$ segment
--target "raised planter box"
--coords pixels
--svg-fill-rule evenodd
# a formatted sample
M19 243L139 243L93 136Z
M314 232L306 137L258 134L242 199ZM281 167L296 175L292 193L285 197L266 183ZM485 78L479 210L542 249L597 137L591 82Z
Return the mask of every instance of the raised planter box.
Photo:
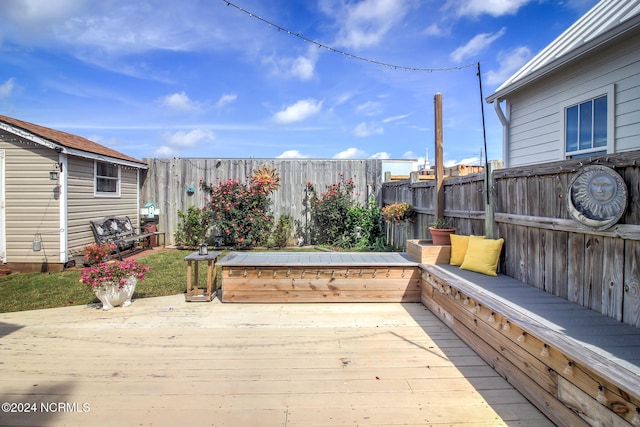
M317 253L301 252L232 252L217 263L221 268L221 281L222 287L221 298L223 302L420 302L421 292L421 274L418 263L399 253L360 253L338 252Z
M441 246L439 245L433 245L431 240L407 240L407 255L413 260L422 264L446 264L450 263L451 247L450 245Z

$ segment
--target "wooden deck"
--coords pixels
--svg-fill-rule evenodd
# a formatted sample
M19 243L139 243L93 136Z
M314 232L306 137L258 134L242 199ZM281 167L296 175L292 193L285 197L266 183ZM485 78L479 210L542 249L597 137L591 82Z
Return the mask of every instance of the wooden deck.
M37 413L0 413L0 425L59 426L303 426L411 426L438 425L497 426L506 425L533 426L551 425L549 421L420 303L315 304L221 304L217 299L209 303L187 303L181 295L135 300L131 306L104 312L94 307L75 307L0 314L0 401L17 404L36 404Z

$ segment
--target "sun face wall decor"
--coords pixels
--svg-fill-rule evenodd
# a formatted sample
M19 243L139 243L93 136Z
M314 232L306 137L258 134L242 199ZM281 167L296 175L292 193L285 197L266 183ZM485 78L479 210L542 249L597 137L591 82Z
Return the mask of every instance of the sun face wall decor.
M592 165L584 167L574 175L568 187L566 196L568 210L572 218L581 224L594 229L601 230L609 228L617 223L625 212L627 205L627 190L625 182L620 175L611 168L599 165Z

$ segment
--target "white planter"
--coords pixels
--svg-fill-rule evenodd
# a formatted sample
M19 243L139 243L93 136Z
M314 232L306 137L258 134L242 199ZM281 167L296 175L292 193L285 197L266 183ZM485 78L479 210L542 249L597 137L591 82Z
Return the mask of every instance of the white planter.
M127 281L127 282L120 287L116 284L105 285L94 288L94 292L96 296L102 303L102 310L109 310L116 306L121 306L125 307L131 305L131 298L134 292L137 282L137 276L131 276Z

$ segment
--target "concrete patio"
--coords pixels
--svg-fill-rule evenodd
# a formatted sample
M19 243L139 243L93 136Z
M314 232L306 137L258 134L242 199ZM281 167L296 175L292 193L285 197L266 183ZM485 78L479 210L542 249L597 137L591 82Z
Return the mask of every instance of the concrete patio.
M0 425L49 426L407 426L442 425L494 426L508 425L543 426L552 424L420 303L308 304L221 304L217 299L209 303L186 303L181 295L136 300L130 307L103 312L94 305L0 314L0 400L5 403L0 414Z

